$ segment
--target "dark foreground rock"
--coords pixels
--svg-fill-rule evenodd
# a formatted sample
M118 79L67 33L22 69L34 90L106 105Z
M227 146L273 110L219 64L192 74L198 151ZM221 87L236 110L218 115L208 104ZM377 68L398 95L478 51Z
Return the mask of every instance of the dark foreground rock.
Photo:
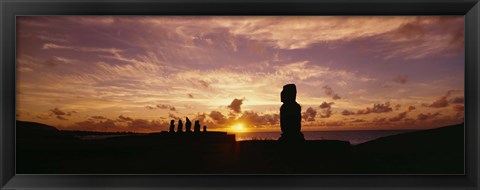
M300 174L437 174L462 174L464 162L463 141L463 124L435 129L401 134L382 138L355 146L343 141L307 141L295 143L285 143L265 140L236 142L234 136L216 132L175 134L167 133L145 134L131 134L123 136L94 140L82 140L75 138L72 132L63 132L44 124L17 121L17 174L41 174L45 173L60 174L209 174L273 174L291 173Z

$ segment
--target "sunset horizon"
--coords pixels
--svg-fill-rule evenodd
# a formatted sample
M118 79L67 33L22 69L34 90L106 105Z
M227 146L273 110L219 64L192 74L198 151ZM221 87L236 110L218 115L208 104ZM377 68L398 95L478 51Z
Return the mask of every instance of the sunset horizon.
M17 59L16 108L17 120L42 123L64 130L147 133L168 131L171 120L199 120L202 127L206 125L209 131L224 131L232 133L255 132L280 132L280 93L285 84L295 84L297 89L297 102L301 105L302 131L393 130L422 130L464 123L464 16L194 16L18 16L17 21Z

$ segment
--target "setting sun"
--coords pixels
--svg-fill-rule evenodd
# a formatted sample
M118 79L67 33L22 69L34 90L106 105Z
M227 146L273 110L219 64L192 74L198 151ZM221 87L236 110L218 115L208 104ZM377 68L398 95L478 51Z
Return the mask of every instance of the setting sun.
M245 126L241 123L238 123L236 124L231 127L231 131L234 132L238 132L236 133L241 132L246 132L246 130Z

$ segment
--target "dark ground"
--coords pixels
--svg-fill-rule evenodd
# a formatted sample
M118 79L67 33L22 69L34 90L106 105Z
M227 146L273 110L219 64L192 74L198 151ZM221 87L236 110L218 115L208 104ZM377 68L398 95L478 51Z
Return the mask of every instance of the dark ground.
M284 173L295 174L464 174L464 128L463 124L422 131L411 132L382 138L354 146L344 141L328 141L324 140L310 141L299 144L288 144L270 140L246 141L235 142L234 136L219 133L170 135L166 133L126 136L95 140L81 140L73 137L72 132L63 132L49 126L36 123L17 121L17 174L226 174L280 174Z

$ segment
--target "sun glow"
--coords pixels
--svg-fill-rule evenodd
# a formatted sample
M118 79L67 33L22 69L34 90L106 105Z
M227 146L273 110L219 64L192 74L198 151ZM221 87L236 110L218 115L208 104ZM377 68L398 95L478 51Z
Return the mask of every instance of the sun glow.
M238 123L236 124L230 127L232 128L230 129L231 131L236 133L245 132L247 131L246 126L245 128L244 124L240 123Z

